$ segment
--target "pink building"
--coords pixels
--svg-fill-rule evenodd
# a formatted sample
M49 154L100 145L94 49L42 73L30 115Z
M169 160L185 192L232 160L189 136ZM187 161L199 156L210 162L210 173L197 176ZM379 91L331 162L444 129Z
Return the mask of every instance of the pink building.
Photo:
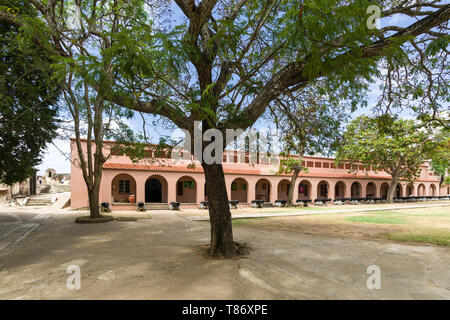
M113 210L135 210L136 203L129 203L130 195L135 195L135 202L142 201L151 204L167 204L174 201L180 202L182 207L197 206L203 201L207 200L205 194L205 180L201 164L194 160L195 168L190 167L192 160L183 160L176 162L169 158L160 158L155 164L145 160L134 164L128 157L111 155L103 167L103 174L100 192L100 202L110 202ZM319 157L304 157L304 163L309 169L309 173L301 173L296 183L294 191L294 199L332 199L373 197L379 198L387 195L391 176L384 172L363 171L361 165L357 174L349 173L350 164L335 166L333 158ZM229 200L238 200L240 205L250 205L252 200L262 200L273 203L277 200L286 200L290 184L290 175L276 175L277 161L261 160L253 166L248 163L248 156L234 151L225 151L223 158L223 164ZM433 174L425 163L422 167L421 176L411 186L406 182L399 183L396 192L397 197L414 196L434 196L450 194L450 190L446 188L439 189L439 177ZM87 193L81 170L78 166L76 145L75 141L71 139L71 208L87 207L88 203ZM108 154L109 150L106 146L104 153Z

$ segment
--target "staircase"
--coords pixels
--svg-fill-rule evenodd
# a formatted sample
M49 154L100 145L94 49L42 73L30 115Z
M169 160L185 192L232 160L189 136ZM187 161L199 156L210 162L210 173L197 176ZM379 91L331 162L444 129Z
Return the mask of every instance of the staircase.
M146 210L169 210L169 205L166 203L146 203L145 206Z
M268 203L264 202L263 204L263 208L269 208L273 207L273 204L272 203Z
M47 206L51 205L51 200L53 200L49 197L42 197L34 196L29 198L26 204L26 206Z

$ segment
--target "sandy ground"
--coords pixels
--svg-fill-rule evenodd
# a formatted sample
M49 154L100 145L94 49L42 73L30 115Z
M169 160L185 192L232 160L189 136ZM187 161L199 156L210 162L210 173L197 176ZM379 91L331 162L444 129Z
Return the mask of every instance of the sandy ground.
M363 237L345 238L289 228L270 228L240 225L234 227L235 240L249 243L253 249L249 256L228 260L206 258L200 247L209 243L209 226L207 222L191 221L166 211L151 213L152 218L126 222L114 222L92 225L81 225L73 223L75 218L86 213L53 213L46 219L41 218L34 220L39 225L22 240L0 251L0 299L7 299L450 299L450 249L443 247L399 244L386 241L367 240ZM69 290L65 284L69 276L66 272L69 265L79 265L81 273L81 290ZM381 290L371 290L367 288L367 268L371 265L378 265L381 271Z
M273 217L265 219L253 219L243 220L242 223L247 227L257 228L268 232L277 231L290 231L310 235L328 236L341 238L368 239L379 238L380 235L393 232L419 232L425 230L435 231L440 230L450 231L450 207L431 207L427 208L406 209L390 211L393 217L400 217L405 220L405 224L393 224L353 223L344 219L349 217L372 216L376 216L380 214L385 214L386 211L362 212L346 213L342 212L331 214L317 214L297 216Z

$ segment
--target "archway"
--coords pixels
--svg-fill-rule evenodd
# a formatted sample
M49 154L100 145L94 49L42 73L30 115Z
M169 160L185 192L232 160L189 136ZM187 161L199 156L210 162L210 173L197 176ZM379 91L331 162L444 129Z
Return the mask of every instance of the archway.
M145 202L150 203L163 203L167 202L167 181L161 176L156 175L150 177L146 180L145 187Z
M320 181L317 187L317 198L320 199L325 199L329 198L329 184L327 181L323 180L321 181Z
M346 185L345 184L343 181L338 181L335 186L335 197L334 197L336 200L345 198Z
M136 184L135 180L131 175L127 174L117 174L113 179L111 183L111 201L114 203L129 203L129 196L132 195L136 196Z
M298 199L301 200L306 200L310 199L311 191L311 183L307 180L303 180L299 183L298 190Z
M434 196L438 195L436 193L436 188L434 184L432 184L430 185L429 194L430 196Z
M414 190L414 186L410 184L406 186L406 195L407 197L411 197L413 194Z
M426 188L424 184L420 184L418 187L417 195L421 197L425 196L426 194Z
M389 189L390 187L388 183L384 182L384 184L383 182L380 188L380 196L382 199L386 199L387 197L387 193L388 195Z
M402 184L397 184L395 191L395 197L402 197L403 195L403 189L401 185Z
M248 202L247 198L248 190L248 184L246 180L242 178L237 178L235 179L234 179L231 185L231 200L238 201L241 203L246 203Z
M288 196L290 187L290 181L286 179L284 179L279 182L277 192L277 199L275 200L288 200Z
M271 186L270 182L266 179L259 179L255 186L255 200L262 200L268 202L270 202L270 194Z
M179 178L177 182L176 189L176 201L182 203L196 203L196 198L197 186L196 182L192 177L188 176L184 176L180 178Z
M369 182L366 187L366 197L369 198L375 198L376 196L376 187L375 183L371 182Z
M361 192L362 188L360 183L358 182L353 182L351 186L351 198L360 198L361 196Z

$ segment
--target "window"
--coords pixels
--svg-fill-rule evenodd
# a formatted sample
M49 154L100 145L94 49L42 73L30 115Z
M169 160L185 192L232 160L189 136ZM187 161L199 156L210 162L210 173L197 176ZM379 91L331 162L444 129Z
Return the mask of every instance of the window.
M247 186L244 182L241 186L241 190L247 190Z
M266 190L267 188L267 187L266 183L263 183L262 186L262 190Z
M335 187L335 196L339 196L339 187L337 184Z
M184 188L190 189L194 189L194 181L184 181Z
M315 162L315 167L317 168L321 168L322 164L321 162Z
M237 191L237 183L236 182L232 182L231 186L231 190L233 191Z
M119 193L130 193L130 180L119 180Z
M329 163L328 162L324 162L323 164L323 168L329 168Z

